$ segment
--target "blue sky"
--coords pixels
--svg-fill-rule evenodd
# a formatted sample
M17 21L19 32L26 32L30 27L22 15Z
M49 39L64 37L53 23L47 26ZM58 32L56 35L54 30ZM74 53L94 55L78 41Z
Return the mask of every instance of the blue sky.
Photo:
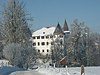
M29 14L31 14L32 18L33 16L34 21L32 22L30 22L34 25L32 26L34 30L38 29L45 26L47 27L48 26L56 26L58 22L61 24L62 27L66 18L67 21L69 26L70 26L76 18L77 20L78 18L79 22L83 22L84 21L87 26L91 28L90 29L94 31L95 32L99 32L100 34L100 0L22 0L25 2L26 6L26 8ZM0 0L0 1L4 1L2 0Z

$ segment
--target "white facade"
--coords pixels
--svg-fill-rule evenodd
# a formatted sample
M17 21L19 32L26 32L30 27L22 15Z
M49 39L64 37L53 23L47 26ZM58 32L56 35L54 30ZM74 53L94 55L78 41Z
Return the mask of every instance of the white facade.
M51 47L55 48L53 46L53 42L56 41L54 40L58 38L62 40L62 45L64 42L64 38L67 38L65 36L70 34L70 33L66 20L65 21L64 26L62 29L59 23L58 21L58 25L55 27L44 27L34 32L33 31L32 37L33 47L34 47L38 50L36 51L42 54L42 55L51 54Z
M53 44L53 40L56 38L53 34L55 30L56 27L47 27L49 28L44 27L40 29L34 32L33 32L32 36L33 40L33 45L37 50L37 52L39 52L44 55L52 53L51 52L51 45Z

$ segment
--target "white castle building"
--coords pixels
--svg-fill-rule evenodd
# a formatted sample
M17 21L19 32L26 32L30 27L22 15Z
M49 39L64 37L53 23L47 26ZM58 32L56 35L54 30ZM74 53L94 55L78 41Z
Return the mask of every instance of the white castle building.
M53 41L58 37L62 38L62 40L65 32L69 33L69 29L66 21L65 19L64 27L62 29L61 27L59 23L58 23L57 27L44 27L32 33L32 38L33 46L38 50L36 51L42 54L42 55L51 54L51 46L53 45Z

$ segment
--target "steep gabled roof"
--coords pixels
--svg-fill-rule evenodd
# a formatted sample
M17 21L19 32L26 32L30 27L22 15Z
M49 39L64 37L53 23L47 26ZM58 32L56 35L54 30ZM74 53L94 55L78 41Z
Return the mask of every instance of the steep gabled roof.
M53 34L56 35L60 35L64 34L64 33L58 21L58 24Z
M68 25L66 21L66 19L63 27L64 32L65 31L69 31Z

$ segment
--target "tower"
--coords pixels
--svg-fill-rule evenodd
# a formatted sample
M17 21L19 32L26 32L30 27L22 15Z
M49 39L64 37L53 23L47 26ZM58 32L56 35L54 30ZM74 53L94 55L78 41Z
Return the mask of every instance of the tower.
M64 33L65 31L69 31L68 25L66 21L66 18L65 20L63 28Z
M64 38L64 56L68 55L67 54L67 49L66 44L67 46L67 40L68 36L70 33L67 22L66 23L66 19L65 18L64 26L63 26Z
M64 34L62 29L59 23L60 22L58 22L57 26L53 34L56 35L60 35Z

